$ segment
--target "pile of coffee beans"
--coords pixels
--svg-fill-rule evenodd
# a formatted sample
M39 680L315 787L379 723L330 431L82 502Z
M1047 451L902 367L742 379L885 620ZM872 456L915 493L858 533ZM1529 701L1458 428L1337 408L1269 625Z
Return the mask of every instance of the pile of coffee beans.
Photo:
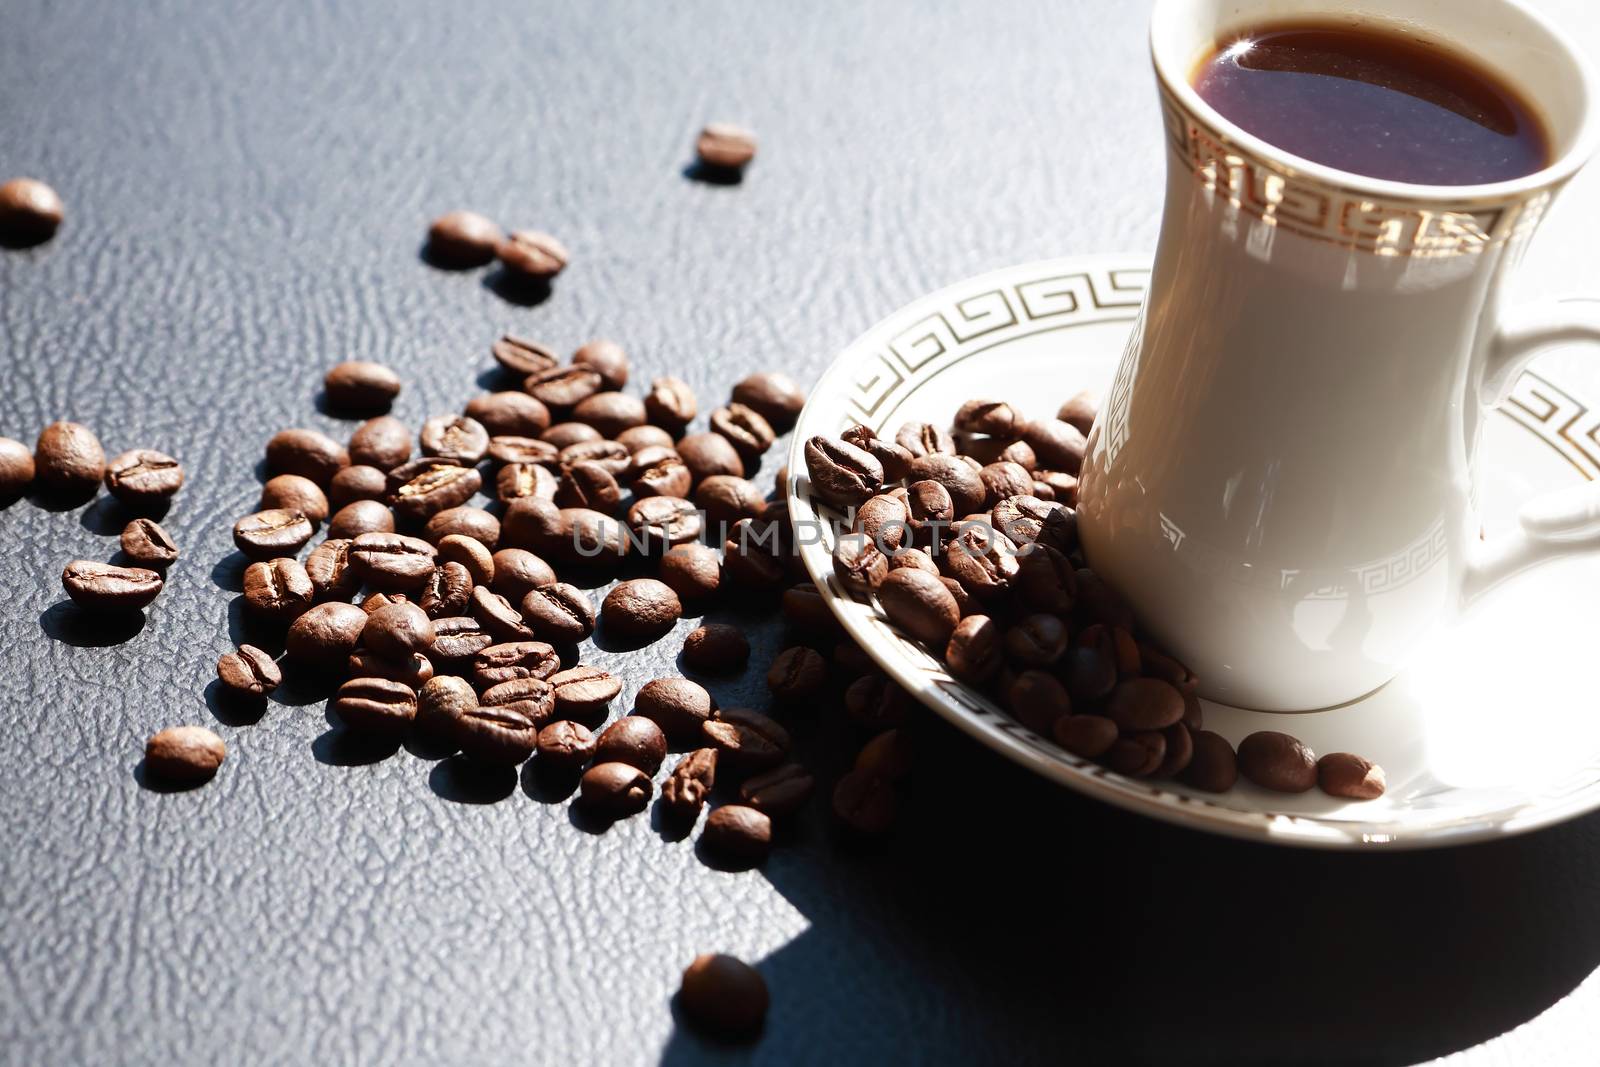
M1055 419L1031 420L1003 401L973 400L960 406L949 429L927 423L906 423L889 440L858 424L838 439L818 436L806 441L804 453L812 491L821 501L845 513L850 532L839 538L833 560L838 581L859 598L873 598L892 624L942 657L954 677L984 690L1024 725L1072 753L1131 777L1173 777L1200 790L1223 793L1241 775L1264 788L1298 794L1319 785L1332 796L1369 800L1384 792L1383 770L1362 757L1339 752L1318 760L1306 745L1286 734L1266 730L1244 738L1237 749L1215 732L1204 730L1195 674L1139 631L1131 609L1085 564L1076 533L1077 478L1096 405L1092 395L1078 394L1062 405ZM835 812L869 824L893 809L892 776L858 768L835 791ZM773 692L813 690L803 658L774 667ZM846 695L867 715L889 690L869 677Z

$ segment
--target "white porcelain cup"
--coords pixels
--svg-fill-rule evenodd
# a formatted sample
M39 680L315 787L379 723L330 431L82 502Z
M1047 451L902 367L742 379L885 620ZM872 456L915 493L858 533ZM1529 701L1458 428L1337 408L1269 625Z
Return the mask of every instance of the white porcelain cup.
M1475 460L1484 421L1532 356L1550 345L1600 339L1595 303L1503 308L1503 285L1553 196L1587 159L1597 139L1596 84L1586 64L1552 26L1513 0L1158 0L1150 37L1169 152L1164 218L1147 301L1090 438L1080 485L1079 528L1089 564L1128 599L1142 625L1190 665L1210 699L1261 710L1321 709L1359 697L1389 681L1429 629L1487 587L1525 567L1600 540L1600 499L1587 486L1529 505L1516 538L1484 542L1475 506ZM1424 186L1360 177L1290 155L1235 126L1202 101L1190 84L1191 72L1216 44L1249 29L1298 19L1389 26L1474 56L1527 95L1545 121L1552 141L1550 166L1522 178L1482 186Z

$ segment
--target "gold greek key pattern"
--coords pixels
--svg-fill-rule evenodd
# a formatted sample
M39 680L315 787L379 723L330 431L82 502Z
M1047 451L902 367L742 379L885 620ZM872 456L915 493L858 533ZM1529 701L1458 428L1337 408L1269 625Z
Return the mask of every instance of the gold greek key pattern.
M1499 410L1543 439L1559 452L1589 480L1600 478L1600 414L1537 373L1525 371Z
M1385 256L1438 257L1478 254L1490 247L1527 236L1538 223L1550 201L1549 190L1536 190L1498 201L1463 201L1453 204L1373 198L1367 194L1314 179L1235 144L1188 109L1163 87L1161 105L1169 147L1203 187L1224 199L1229 206L1264 223L1305 237Z

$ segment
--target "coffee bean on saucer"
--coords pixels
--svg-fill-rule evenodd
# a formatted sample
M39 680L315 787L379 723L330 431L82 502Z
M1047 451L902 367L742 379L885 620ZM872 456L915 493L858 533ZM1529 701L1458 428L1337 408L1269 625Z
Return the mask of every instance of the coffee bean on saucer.
M950 591L934 576L919 569L903 567L890 571L877 586L876 592L878 600L890 621L912 637L940 649L945 647L960 618L960 609Z
M473 591L477 588L466 568L456 562L447 562L436 567L423 583L418 602L423 611L431 618L451 617L469 613Z
M1019 437L1027 420L1009 404L1001 401L982 399L966 401L958 410L953 421L955 429L967 433L974 433L1008 439Z
M692 388L680 379L673 377L662 377L654 380L644 401L648 420L652 423L673 433L680 433L697 415L697 401Z
M1386 787L1386 779L1382 768L1363 757L1351 753L1337 752L1324 755L1317 761L1318 783L1323 791L1332 796L1356 800L1371 800L1383 795Z
M345 603L331 602L317 605L302 614L290 625L286 638L286 648L290 656L297 661L320 667L337 667L343 665L359 642L368 618L361 608Z
M1271 790L1288 793L1302 793L1314 787L1318 780L1316 759L1310 748L1290 735L1275 731L1257 731L1240 741L1237 752L1239 772L1256 784Z
M0 437L0 504L7 503L22 495L34 481L36 469L33 453L23 443L10 438Z
M743 803L777 819L789 816L800 810L809 800L815 789L815 779L804 767L796 763L787 763L746 779L739 787L739 796Z
M760 372L744 378L733 387L731 397L733 401L752 408L770 423L775 430L784 431L794 424L805 404L805 393L792 378L779 372Z
M754 808L736 804L728 804L711 811L702 834L702 840L707 848L723 859L753 865L763 862L771 851L771 818Z
M360 577L350 563L349 552L352 542L344 539L328 539L316 546L307 556L304 566L319 599L340 599L353 595L360 586Z
M687 543L670 548L663 554L658 569L658 577L678 594L681 600L687 602L703 601L716 594L721 584L722 561L717 552L705 544Z
M608 592L602 604L601 617L608 633L628 641L654 640L668 632L682 614L682 606L677 594L663 582L652 578L637 578L620 582Z
M1193 735L1183 723L1178 722L1161 731L1165 739L1165 752L1162 762L1154 774L1159 777L1178 777L1187 768L1193 757Z
M554 236L540 231L520 230L513 232L497 246L496 254L506 270L519 277L535 280L549 280L558 275L568 264L570 255L566 247Z
M741 170L752 161L756 153L756 140L754 134L746 128L731 123L713 122L703 128L696 140L696 154L701 164L709 168L734 171Z
M490 586L516 604L520 604L528 592L539 586L551 584L557 581L555 571L542 559L533 553L521 548L502 548L493 553L494 575Z
M178 461L169 455L150 449L136 449L117 455L105 465L104 484L113 497L131 506L146 507L168 500L179 491L184 482L184 469Z
M274 691L282 682L282 672L271 656L261 649L249 644L241 644L236 651L227 653L220 658L217 665L217 675L222 684L233 693L250 696L264 696Z
M475 587L470 597L469 611L497 641L521 641L534 639L536 634L522 614L506 598L486 587Z
M732 956L707 954L698 956L684 971L678 995L679 1003L687 1019L698 1029L715 1037L733 1040L748 1039L761 1029L768 1010L769 996L765 982L755 969Z
M677 449L682 460L696 483L716 475L743 476L744 464L737 451L727 439L717 433L701 433L687 436L678 442Z
M396 515L414 522L423 521L440 511L466 503L481 488L482 476L475 467L462 465L454 461L433 457L405 464L389 473L390 501Z
M357 649L351 653L346 662L346 672L349 676L359 678L368 677L385 678L403 683L414 690L418 690L434 677L435 671L431 661L421 652L399 659L389 659L363 649Z
M280 558L267 561L258 561L250 564L242 574L243 605L257 617L287 622L292 621L309 610L317 602L316 589L305 567L293 558Z
M572 419L592 425L604 438L615 438L625 431L645 424L647 415L643 401L638 398L619 392L602 391L578 402L572 409Z
M1208 792L1226 792L1234 786L1238 776L1238 764L1234 749L1225 738L1211 731L1198 730L1190 732L1194 754L1179 779L1186 784Z
M1070 642L1070 634L1067 626L1056 614L1036 613L1024 617L1006 631L1003 640L1006 656L1012 665L1020 669L1051 667L1067 652Z
M767 686L776 701L793 704L807 701L817 696L827 679L826 661L815 650L802 646L796 646L784 650L775 658L766 675Z
M498 364L505 370L518 377L523 378L557 366L560 361L554 351L540 343L513 335L507 334L492 344L491 353Z
M1024 425L1021 436L1033 450L1041 467L1076 476L1080 470L1086 445L1085 436L1075 427L1058 419L1047 419L1029 422Z
M866 596L878 588L890 571L889 558L867 534L849 534L839 538L833 554L834 572L846 589L857 596Z
M596 763L585 772L580 781L580 800L586 808L612 818L619 818L638 813L647 807L652 793L652 783L649 775L627 763L612 761Z
M1104 762L1114 771L1132 777L1147 777L1155 774L1161 766L1166 754L1166 741L1162 732L1144 731L1123 736L1114 741L1104 755Z
M1117 684L1118 676L1115 641L1110 631L1102 624L1094 624L1079 632L1066 662L1065 672L1072 698L1081 703L1092 703L1106 697Z
M409 603L396 603L379 609L368 616L362 635L362 644L378 655L400 660L432 646L435 636L432 621L420 607Z
M671 737L678 740L699 738L702 724L711 718L715 703L707 690L695 682L682 678L675 677L653 680L645 684L636 696L634 714L653 720Z
M419 538L388 532L363 533L352 540L349 552L349 561L359 577L371 588L387 591L405 591L419 588L435 568L436 551L429 543Z
M489 435L482 423L465 415L438 415L425 420L419 435L419 442L423 456L455 461L466 466L471 466L482 460L488 449Z
M568 720L559 720L541 727L536 744L537 759L540 764L559 771L576 771L592 760L597 743L594 734L582 724Z
M1034 480L1027 470L1014 462L1000 461L985 465L978 473L986 491L986 503L993 504L1005 499L1031 492Z
M467 666L474 657L495 643L495 639L478 620L469 616L440 617L434 620L435 640L428 653L430 659L442 670L446 669L455 670Z
M588 719L604 712L609 703L621 692L621 681L602 669L588 665L580 665L557 673L548 678L553 688L555 701L555 715L564 718Z
M531 721L538 728L551 719L554 708L554 689L546 679L530 676L507 679L489 687L482 692L481 701L482 706L504 709L518 714Z
M551 645L537 640L502 643L488 647L474 657L472 663L472 680L479 689L487 689L504 682L525 678L534 678L547 681L560 670L560 657Z
M896 443L909 452L914 459L936 454L956 455L957 451L955 441L947 431L930 423L908 422L897 430L894 439Z
M707 747L693 750L681 759L663 783L661 793L663 804L668 815L680 823L692 822L698 815L715 784L718 755L716 749Z
M405 424L393 416L383 415L364 421L352 434L349 441L348 452L352 464L370 466L386 473L411 459L413 448L411 432Z
M139 566L157 569L165 568L178 559L179 548L160 524L149 518L138 518L128 523L122 532L120 539L121 550L128 560Z
M371 361L352 360L339 363L328 371L324 379L324 393L327 403L334 408L349 411L369 411L386 409L400 393L402 384L398 374L387 366Z
M897 816L898 800L891 786L871 773L860 771L851 771L842 777L835 786L832 799L834 817L847 828L857 833L868 835L880 835L892 829Z
M1063 615L1070 614L1076 598L1075 570L1069 557L1062 552L1047 545L1035 543L1023 545L1016 554L1016 570L1009 583L1021 605L1032 610Z
M216 773L226 755L226 748L221 738L208 729L197 726L179 726L165 729L152 736L146 743L144 767L152 776L166 783L193 785L210 780Z
M1063 403L1057 413L1057 419L1070 425L1086 436L1090 430L1100 407L1096 394L1090 390L1085 390L1076 394Z
M1016 674L1005 688L1005 704L1015 718L1026 727L1044 736L1051 736L1058 721L1072 712L1072 703L1067 689L1055 675L1044 670L1028 669Z
M937 578L940 574L939 568L927 551L914 548L903 548L889 555L888 566L890 572L901 569L917 570Z
M594 759L597 763L620 762L637 768L647 774L655 774L667 752L667 741L659 725L650 719L635 713L619 719L604 730L598 737Z
M1161 730L1181 721L1184 711L1183 695L1173 686L1154 678L1131 678L1116 685L1109 697L1106 713L1124 732Z
M1056 720L1052 732L1054 738L1067 752L1089 759L1097 759L1104 755L1117 740L1119 733L1117 724L1107 717L1090 714L1064 716Z
M782 725L768 715L746 709L731 708L718 710L701 728L705 743L718 751L720 765L737 777L772 769L786 760L792 747L790 735Z
M565 583L557 582L530 590L521 603L521 614L533 637L553 643L575 643L585 639L593 633L595 625L595 611L589 595L578 587Z
M951 634L945 649L945 663L954 676L970 684L983 684L1000 669L1002 662L1002 639L998 625L988 615L974 614L961 619Z
M903 546L913 532L911 504L912 495L909 490L900 494L880 493L871 497L857 509L854 530L868 538L883 552L893 552ZM949 522L948 495L936 482L919 483L937 495L942 495L946 513L943 518ZM916 531L924 528L931 517L927 513L928 506L939 502L925 499L921 503L923 508Z
M348 451L327 435L315 430L300 428L280 431L269 440L266 449L266 460L269 471L276 474L281 473L302 475L321 486L327 486L337 471L351 464Z
M64 218L64 206L58 193L45 183L36 179L23 177L9 180L0 185L0 240L21 245L37 244L48 240L54 235Z
M822 500L841 508L855 507L864 503L881 488L883 481L883 466L870 454L854 446L818 435L808 440L804 447L804 456L813 490Z
M77 423L61 421L47 426L40 434L33 453L35 479L40 487L49 492L65 494L90 494L99 487L105 471L105 455L98 438L86 427Z
M428 519L424 529L424 538L436 546L445 538L454 535L471 538L486 546L495 546L501 537L501 524L497 517L485 509L469 505L460 505L441 510Z
M332 539L353 539L364 534L377 533L393 533L395 529L395 517L390 508L377 500L358 500L345 505L337 512L329 524L327 534Z
M351 729L366 734L391 737L405 732L417 715L417 695L407 684L388 678L369 677L351 679L341 685L332 702L332 711Z
M983 509L987 498L987 490L979 473L980 468L975 468L961 458L940 453L913 459L908 477L915 481L934 480L948 490L955 515L962 516L978 512Z
M435 220L428 231L427 252L432 261L440 266L455 269L464 269L481 266L491 261L504 238L500 227L483 215L468 211L453 211Z
M164 584L161 574L153 570L133 567L122 567L89 561L75 560L68 564L62 574L63 587L71 599L81 607L99 610L137 610L148 606L162 591Z

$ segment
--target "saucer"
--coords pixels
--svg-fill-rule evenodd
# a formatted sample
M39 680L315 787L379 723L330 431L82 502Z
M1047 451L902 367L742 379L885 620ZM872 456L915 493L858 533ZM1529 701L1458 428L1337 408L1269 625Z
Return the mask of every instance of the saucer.
M881 667L911 694L968 733L1028 769L1111 804L1191 828L1275 843L1338 849L1428 847L1494 838L1548 825L1600 807L1600 708L1596 707L1594 623L1578 590L1600 590L1600 553L1551 564L1508 582L1431 638L1399 677L1373 694L1335 709L1291 715L1253 712L1204 701L1204 724L1234 743L1262 728L1291 732L1318 752L1353 751L1380 763L1388 776L1385 796L1361 803L1322 794L1279 795L1244 781L1225 794L1208 794L1169 780L1128 778L1080 758L1024 727L981 693L952 678L937 659L891 625L874 603L852 598L833 576L834 532L812 501L802 452L804 440L861 423L888 437L908 419L948 425L962 401L980 397L1008 400L1032 417L1052 416L1062 400L1086 387L1105 395L1143 297L1149 261L1130 257L1076 257L1023 265L982 275L917 300L878 324L844 350L815 387L798 422L789 458L791 515L821 536L801 537L803 562L840 622ZM1483 523L1489 538L1515 528L1519 506L1536 493L1600 477L1600 408L1583 398L1600 395L1600 382L1530 371L1487 423L1481 453Z

